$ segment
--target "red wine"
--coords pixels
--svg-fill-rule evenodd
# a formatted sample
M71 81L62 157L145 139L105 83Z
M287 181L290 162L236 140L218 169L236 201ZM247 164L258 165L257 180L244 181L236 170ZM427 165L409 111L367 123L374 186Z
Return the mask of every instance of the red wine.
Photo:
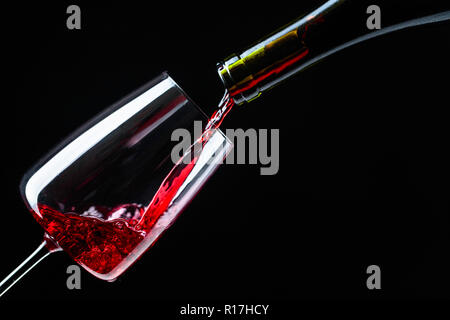
M130 223L123 219L103 220L105 219L74 213L62 213L46 205L39 205L39 210L43 218L39 221L46 231L58 244L63 249L77 262L83 265L88 269L100 274L109 274L132 252L145 236L145 232L141 232L134 229ZM139 205L136 209L142 209ZM94 206L90 208L96 210Z
M195 147L199 144L204 145L208 140L212 131L208 129L189 149L170 171L147 207L139 204L125 204L111 208L100 206L92 206L82 212L61 212L56 209L44 204L39 204L39 214L34 214L36 218L53 240L77 262L98 277L108 280L114 280L145 252L174 221L179 212L171 215L166 219L161 219L167 212L172 201L192 170L201 152L201 148ZM230 111L224 109L224 113L220 117L216 116L211 122L211 128L217 127L217 121L223 120L223 115Z
M179 212L167 213L170 205L194 167L202 149L199 145L204 146L214 131L219 126L234 104L233 100L226 94L206 126L202 135L176 164L165 178L148 206L138 204L124 204L111 208L98 205L93 205L85 210L74 210L67 212L62 212L45 204L39 204L39 214L33 213L53 242L47 240L49 247L54 247L55 243L70 255L73 259L99 278L107 280L114 280L142 255L161 235L174 221Z
M230 112L235 103L234 99L232 97L228 91L226 91L224 96L220 102L217 109L216 110L212 115L209 120L204 130L205 133L213 129L219 128L219 127L228 113Z

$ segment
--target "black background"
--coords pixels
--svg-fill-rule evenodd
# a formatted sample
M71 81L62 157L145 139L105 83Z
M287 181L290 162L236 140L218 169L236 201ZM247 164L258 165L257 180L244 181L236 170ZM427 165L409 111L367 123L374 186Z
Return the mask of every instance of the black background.
M163 311L172 318L177 314L178 306L189 303L275 302L289 304L294 300L391 299L448 299L450 295L450 248L448 124L449 56L449 22L400 32L348 49L311 68L244 107L236 107L224 123L224 128L280 128L280 172L273 176L260 176L258 165L229 165L220 168L164 237L115 283L102 282L82 270L82 290L66 289L66 267L73 263L64 252L52 255L16 285L2 300L116 300L123 301L148 300L150 305L166 306ZM84 122L115 101L166 70L204 110L211 112L221 97L223 89L215 70L215 63L316 6L322 1L300 1L294 5L278 1L271 4L255 3L141 3L121 2L117 4L77 2L82 11L82 30L66 29L66 7L73 3L18 5L3 8L3 37L5 96L2 106L2 149L1 166L2 188L1 277L5 276L40 244L43 232L24 207L18 188L23 173L48 150ZM380 265L382 273L382 290L369 291L366 286L366 268L372 264ZM415 2L400 1L381 14L402 18L402 10Z

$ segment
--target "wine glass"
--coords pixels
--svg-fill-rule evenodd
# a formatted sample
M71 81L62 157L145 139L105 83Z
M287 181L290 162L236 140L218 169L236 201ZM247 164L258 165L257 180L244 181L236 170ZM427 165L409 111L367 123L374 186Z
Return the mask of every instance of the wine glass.
M81 127L39 161L22 179L20 190L25 203L37 221L45 230L44 241L25 261L0 283L0 297L32 268L52 252L63 250L90 273L103 280L113 281L132 265L161 235L173 222L223 160L233 146L221 131L213 127L202 133L207 117L166 72L104 111ZM173 148L181 143L171 136L177 129L193 137L192 145L184 143L188 148ZM200 131L194 125L196 121L202 121ZM174 150L178 150L178 160L174 155Z

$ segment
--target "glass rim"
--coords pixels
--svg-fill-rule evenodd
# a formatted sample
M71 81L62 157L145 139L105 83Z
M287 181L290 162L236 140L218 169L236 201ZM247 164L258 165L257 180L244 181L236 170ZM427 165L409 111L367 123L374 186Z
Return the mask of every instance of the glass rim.
M126 105L129 102L138 97L158 84L167 79L169 79L172 86L194 106L202 117L207 121L208 117L204 111L199 106L169 74L167 71L163 71L158 75L129 93L125 95L110 105L100 110L97 114L83 122L68 135L61 140L40 157L24 174L21 179L19 185L19 189L21 197L26 206L30 210L36 211L34 209L27 199L26 192L26 188L27 184L34 174L38 171L49 161L71 143L88 130L94 126L103 119L107 117ZM219 131L227 142L227 143L232 144L230 140L226 136L220 129L216 128L215 130Z

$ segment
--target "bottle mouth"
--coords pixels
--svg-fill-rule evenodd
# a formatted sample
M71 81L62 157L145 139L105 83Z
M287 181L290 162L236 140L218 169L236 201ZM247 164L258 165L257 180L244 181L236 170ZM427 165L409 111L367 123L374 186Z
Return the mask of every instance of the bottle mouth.
M220 78L224 86L228 89L234 85L235 81L234 81L229 69L224 60L216 64L217 71Z
M219 76L224 86L234 100L235 104L239 105L250 101L259 96L260 92L259 87L251 85L253 78L253 76L246 64L245 60L236 55L233 55L216 65Z

